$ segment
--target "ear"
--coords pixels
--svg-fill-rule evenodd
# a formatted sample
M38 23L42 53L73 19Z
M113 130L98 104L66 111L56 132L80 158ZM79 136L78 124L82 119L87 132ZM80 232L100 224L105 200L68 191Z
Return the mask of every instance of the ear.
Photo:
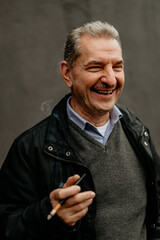
M61 75L63 79L69 88L73 87L72 86L71 70L71 68L69 64L65 61L62 61L60 65L60 69Z

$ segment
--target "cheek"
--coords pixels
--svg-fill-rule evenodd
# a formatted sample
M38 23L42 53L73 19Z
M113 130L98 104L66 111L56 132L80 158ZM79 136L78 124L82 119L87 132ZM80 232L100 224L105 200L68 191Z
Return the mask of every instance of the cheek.
M118 83L119 84L118 93L117 91L118 95L119 96L120 96L123 90L125 80L124 82L124 77L123 79L121 78Z
M120 87L123 87L125 81L124 76L124 74L120 74L122 75L117 76L117 80Z
M95 85L97 85L95 84L99 81L100 77L95 74L88 74L88 76L84 79L83 83L85 86L85 88L89 90L89 89Z
M78 74L75 74L74 76L74 80L73 84L75 88L80 88L87 91L88 89L89 91L91 87L96 84L99 78L100 78L99 74L87 73L86 72L84 73L83 71ZM78 89L77 90L78 92Z

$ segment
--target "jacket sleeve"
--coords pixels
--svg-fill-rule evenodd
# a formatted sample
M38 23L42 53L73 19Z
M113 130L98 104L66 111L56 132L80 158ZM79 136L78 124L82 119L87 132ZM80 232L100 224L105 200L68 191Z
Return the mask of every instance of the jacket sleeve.
M157 152L153 143L152 139L150 139L150 146L153 158L154 167L155 177L156 196L157 200L157 219L156 224L153 225L151 231L150 238L148 239L155 240L160 240L160 158Z
M33 156L30 156L29 151L29 147L27 150L24 143L18 143L20 141L15 141L11 148L3 165L0 172L0 239L5 240L10 239L10 240L41 239L49 239L51 238L46 236L55 236L51 239L63 239L59 234L70 231L70 229L66 228L60 221L56 215L52 220L48 221L47 216L51 209L51 205L49 199L49 192L41 193L41 189L39 187L39 181L40 176L37 175L38 161L34 164ZM34 158L38 158L38 154L34 154Z

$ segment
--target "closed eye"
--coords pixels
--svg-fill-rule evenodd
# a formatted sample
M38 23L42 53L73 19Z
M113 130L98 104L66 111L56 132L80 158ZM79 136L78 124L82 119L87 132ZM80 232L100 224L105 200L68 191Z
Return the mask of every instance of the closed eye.
M117 69L117 71L119 71L123 69L124 67L124 62L125 61L121 60L117 62L113 65L113 69Z
M92 72L98 71L104 68L101 66L89 66L91 67L87 67L88 72L89 71L93 71Z
M117 65L113 66L113 69L118 70L116 71L121 71L123 69L123 65Z

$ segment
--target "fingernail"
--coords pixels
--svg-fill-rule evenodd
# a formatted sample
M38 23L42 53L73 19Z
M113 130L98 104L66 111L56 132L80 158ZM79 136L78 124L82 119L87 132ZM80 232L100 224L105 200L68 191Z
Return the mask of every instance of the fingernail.
M77 185L73 185L74 188L78 191L82 190L81 189L81 187Z
M91 197L95 197L95 192L91 192L90 196L91 194Z

